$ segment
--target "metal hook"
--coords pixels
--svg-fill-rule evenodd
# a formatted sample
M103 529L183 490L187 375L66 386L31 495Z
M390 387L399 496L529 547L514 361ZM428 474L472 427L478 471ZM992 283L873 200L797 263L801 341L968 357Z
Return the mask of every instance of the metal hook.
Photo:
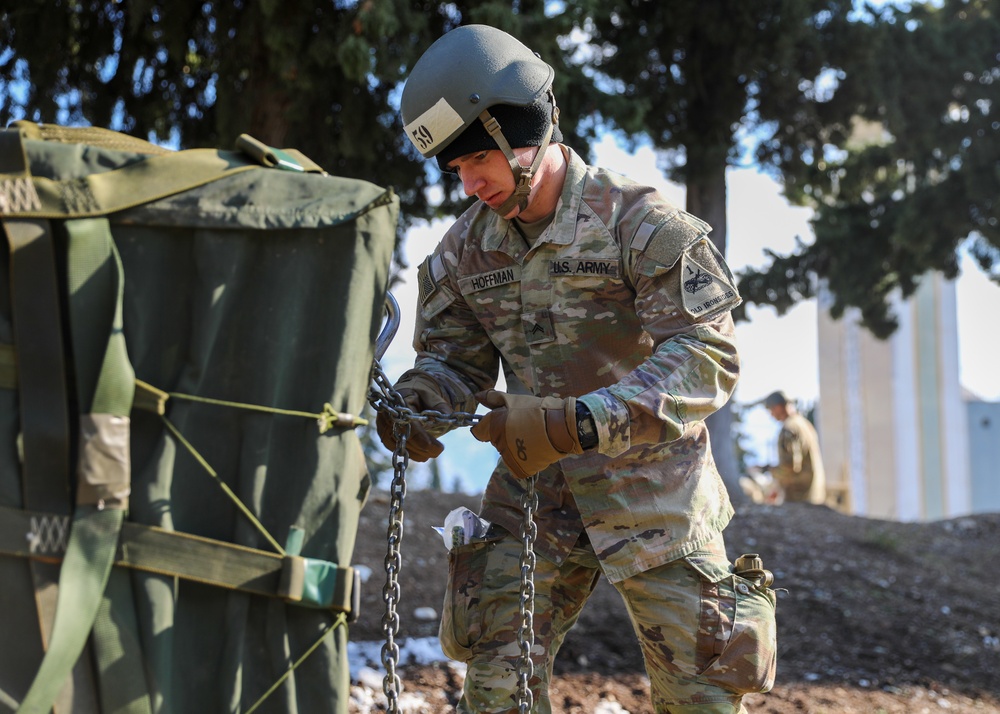
M391 293L387 291L385 305L386 319L381 331L376 341L375 358L378 362L381 360L395 336L400 324L400 312L398 303Z

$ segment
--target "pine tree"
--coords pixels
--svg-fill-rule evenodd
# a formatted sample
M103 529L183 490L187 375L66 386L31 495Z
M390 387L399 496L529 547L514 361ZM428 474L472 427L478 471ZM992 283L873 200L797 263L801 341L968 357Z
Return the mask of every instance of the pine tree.
M887 337L897 326L888 306L891 295L910 296L925 272L937 270L952 278L958 274L958 253L965 245L991 279L1000 283L1000 170L1000 120L1000 3L996 0L948 0L941 5L917 4L907 11L887 6L868 18L871 28L864 53L843 53L845 71L836 76L819 120L811 124L793 117L786 130L795 143L810 149L788 162L777 161L790 199L816 208L814 245L801 245L789 256L774 255L767 269L746 271L740 287L747 301L774 305L781 312L825 286L832 298L831 313L837 318L849 306L860 308L863 322L876 336ZM768 147L774 156L784 155L777 145Z
M687 186L687 210L713 225L710 237L724 256L727 248L726 169L744 161L748 146L758 141L774 149L758 153L758 159L775 167L787 155L796 155L803 147L785 142L781 128L791 117L816 116L816 83L858 31L848 18L852 5L850 0L715 0L709 3L687 0L663 3L634 0L590 0L571 4L587 39L579 54L588 57L599 93L601 118L630 137L647 136L659 153L666 177ZM708 419L716 461L733 500L742 500L732 411L728 405Z

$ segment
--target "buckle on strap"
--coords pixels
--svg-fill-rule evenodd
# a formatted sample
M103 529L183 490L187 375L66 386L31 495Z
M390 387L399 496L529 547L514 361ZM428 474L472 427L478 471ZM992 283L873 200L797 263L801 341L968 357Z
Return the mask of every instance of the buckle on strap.
M293 155L286 151L278 148L269 146L247 134L242 134L237 138L236 149L246 154L260 164L267 167L302 173L308 170Z
M484 111L480 116L482 122L487 133L494 137L501 132L501 127L497 119L488 113L488 111ZM483 118L484 114L486 118Z
M343 567L331 562L294 555L286 555L282 560L282 568L277 595L292 604L322 609L329 609L347 612L352 623L357 619L360 607L360 572L351 567Z
M350 623L358 618L360 606L360 573L350 566L343 567L331 562L300 556L305 534L301 528L293 526L289 531L282 560L280 580L276 594L289 603L314 608L338 610L347 613Z

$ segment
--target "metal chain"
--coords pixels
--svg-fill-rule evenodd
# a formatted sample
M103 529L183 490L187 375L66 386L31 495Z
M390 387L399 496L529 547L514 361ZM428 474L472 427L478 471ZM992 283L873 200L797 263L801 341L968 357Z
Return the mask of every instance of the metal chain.
M520 653L516 667L518 686L518 714L528 714L533 708L533 695L529 686L533 673L533 662L531 658L531 651L534 644L533 614L534 604L534 586L533 577L535 566L535 555L533 549L533 544L537 534L537 528L533 517L538 505L538 498L535 489L535 476L526 480L526 487L521 501L524 517L521 527L522 552L520 562L521 583L520 588L520 608L521 624L517 636Z
M400 622L396 607L400 599L399 575L401 568L401 554L400 549L403 533L403 508L406 492L405 472L408 464L408 455L405 444L410 432L410 421L396 420L393 431L397 442L392 456L393 476L390 493L389 523L387 533L387 552L384 563L386 578L383 594L385 610L382 620L382 629L385 639L381 652L381 659L386 672L383 682L383 691L387 700L387 712L398 712L398 699L401 688L401 681L396 671L399 655L399 648L395 641Z
M399 631L400 621L397 609L401 594L399 579L402 564L401 549L404 526L403 514L406 491L406 471L409 461L406 445L413 421L439 421L465 427L479 421L478 415L461 412L446 414L432 410L417 413L409 408L386 375L377 358L373 364L373 386L369 390L368 401L375 410L387 412L393 420L393 429L396 445L392 455L393 477L390 488L389 521L387 531L387 552L384 563L386 580L383 590L385 609L382 619L382 629L385 640L381 650L381 660L385 670L383 689L387 702L387 712L398 714L402 682L397 672L400 652L395 640Z
M413 421L449 423L457 427L474 425L482 418L477 414L465 412L444 413L436 410L414 411L407 406L386 375L377 359L373 363L373 387L369 390L368 399L373 409L387 412L393 419L393 433L397 444L392 454L393 478L390 490L389 523L387 533L387 554L385 560L386 583L383 589L385 612L382 619L382 627L385 640L381 652L382 663L386 672L383 682L383 691L387 699L387 712L398 714L398 701L402 683L397 673L399 648L395 641L400 625L396 606L400 600L399 574L401 567L401 547L403 532L403 508L406 492L405 474L409 459L406 444ZM533 616L535 559L533 544L537 534L534 516L538 503L534 477L528 479L521 503L524 514L520 535L522 541L520 599L521 625L517 634L520 655L516 665L518 684L518 714L529 714L533 706L533 695L529 686L533 673L531 650L534 644Z
M436 422L450 424L455 427L471 426L479 422L481 418L479 414L458 411L449 413L433 410L415 411L406 406L402 399L394 389L392 383L385 374L380 364L376 360L374 364L373 387L369 391L368 398L370 405L377 411L385 411L397 422L401 420L427 422Z

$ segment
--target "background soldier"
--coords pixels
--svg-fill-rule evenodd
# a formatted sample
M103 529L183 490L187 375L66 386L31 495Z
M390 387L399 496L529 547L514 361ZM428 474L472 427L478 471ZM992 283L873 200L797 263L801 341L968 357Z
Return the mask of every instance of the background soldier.
M513 37L489 26L459 26L434 43L414 66L401 99L406 134L423 156L460 175L466 194L479 199L462 215L420 267L415 364L395 385L412 410L475 411L478 401L491 409L472 430L477 439L494 443L502 458L486 487L480 516L492 524L485 536L453 549L440 637L445 654L469 664L459 712L516 711L521 541L525 479L537 475L534 680L535 712L550 712L547 690L553 659L602 572L622 594L644 654L656 712L742 712L742 693L769 690L775 672L774 595L762 582L733 575L721 534L734 512L712 456L704 419L730 397L740 373L731 310L741 302L732 275L707 235L711 227L672 205L655 190L587 164L562 141L552 83L553 69ZM445 423L427 428L414 421L407 449L416 461L439 455ZM395 448L391 416L382 412L377 426L384 445ZM507 392L494 391L502 367Z
M797 411L795 404L781 391L776 391L765 398L765 405L773 417L782 424L778 439L778 465L766 467L784 491L784 500L822 504L826 501L826 482L817 432L810 421Z

